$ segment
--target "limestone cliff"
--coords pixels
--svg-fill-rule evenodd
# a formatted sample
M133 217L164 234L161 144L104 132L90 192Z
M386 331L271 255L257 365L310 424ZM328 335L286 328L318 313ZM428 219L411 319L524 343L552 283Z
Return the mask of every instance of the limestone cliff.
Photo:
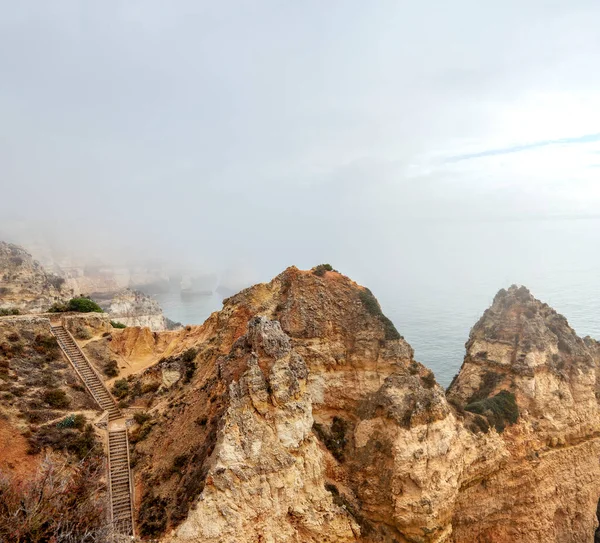
M162 310L158 302L149 296L139 291L130 289L123 289L116 292L109 292L103 295L92 295L92 297L113 320L128 326L147 327L154 331L158 331L165 330L172 327L176 323L171 323L164 315Z
M449 400L460 407L479 413L494 423L502 414L501 405L491 402L503 391L513 394L520 413L518 424L504 430L501 446L507 456L505 460L486 472L475 472L475 478L463 485L453 513L454 541L558 541L577 542L592 541L597 522L596 509L600 495L600 411L598 401L598 385L600 358L599 344L590 338L580 339L562 315L534 298L526 288L513 286L508 291L501 290L470 334L464 365L448 391Z
M179 368L176 379L145 400L151 418L133 432L140 530L148 536L161 535L169 542L342 541L379 542L590 541L597 525L595 514L600 491L598 403L595 396L599 344L578 338L564 319L521 288L502 292L472 331L463 368L446 395L429 371L414 360L412 350L382 313L371 293L337 272L313 273L290 268L269 283L254 286L225 301L223 310L212 315L203 326L181 334L195 335L191 356L170 346L171 355L156 367ZM150 385L156 374L152 368L141 376L140 390L158 390Z
M53 303L63 301L71 297L72 292L64 286L64 279L46 272L42 266L23 248L16 245L0 241L0 308L9 311L13 310L23 313L40 313L46 311Z
M115 392L125 412L137 414L130 433L136 490L139 535L171 543L329 542L396 543L534 543L549 542L580 543L593 541L600 490L600 344L590 338L579 338L565 319L521 286L500 291L470 334L463 366L446 393L429 370L414 360L412 349L382 312L372 293L339 273L321 268L304 271L291 267L268 283L256 285L231 297L204 324L175 331L153 331L135 326L120 330L111 328L108 315L64 316L63 321L101 372L115 365L121 381ZM36 402L35 394L10 384L10 379L48 379L56 389L64 378L32 359L35 349L51 350L46 359L53 360L55 347L42 330L29 331L30 321L5 316L0 322L0 355L5 354L3 396L46 420L54 420ZM76 386L63 387L73 406L83 410ZM0 418L0 439L6 434ZM55 372L68 370L57 364ZM11 420L18 425L16 411Z
M56 302L63 303L75 295L91 296L114 321L130 326L147 327L154 331L179 328L180 324L171 321L165 317L159 304L151 297L139 291L121 287L111 275L104 276L98 271L91 282L74 282L67 272L60 276L50 273L22 247L0 241L0 309L4 313L44 313Z

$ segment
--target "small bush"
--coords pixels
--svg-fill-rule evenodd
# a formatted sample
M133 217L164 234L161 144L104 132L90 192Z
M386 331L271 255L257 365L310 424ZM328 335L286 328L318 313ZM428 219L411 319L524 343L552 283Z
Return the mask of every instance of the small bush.
M120 329L125 329L127 326L125 324L111 320L110 323L113 328Z
M105 364L103 368L103 373L108 377L115 377L119 374L119 370L117 361L115 360L111 360Z
M130 394L132 398L135 398L142 395L142 385L141 383L138 379L133 385L130 390Z
M69 301L67 306L69 311L88 313L89 312L95 312L102 313L103 311L98 304L89 298L83 297L77 297L73 298Z
M324 276L327 271L334 271L334 270L330 264L321 264L312 269L312 273L317 276L322 277L320 276Z
M136 412L134 415L134 419L137 424L141 425L151 419L151 415L150 415L146 413Z
M344 459L344 449L347 442L346 435L349 423L340 417L334 416L331 427L329 431L322 425L315 422L313 425L313 429L318 437L337 460L343 463Z
M47 311L47 312L52 313L60 313L68 311L68 305L62 302L55 302Z
M56 338L53 336L38 334L35 338L33 345L35 351L39 353L57 353L59 349L59 346Z
M61 389L55 388L57 389L50 389L45 391L42 397L43 401L50 406L57 409L64 409L70 406L70 401L65 392Z
M87 340L92 338L92 333L90 329L86 326L79 324L74 328L73 333L73 335L78 339L83 340Z
M157 422L150 420L145 421L137 430L131 433L130 438L130 443L137 443L144 440L149 434L152 429Z
M63 419L57 423L57 427L62 429L63 428L73 428L83 430L86 424L86 420L84 416L80 414L71 414Z
M434 374L430 371L422 377L422 380L426 388L431 389L435 386L436 383Z
M479 387L468 400L467 403L473 403L484 399L489 397L498 384L502 381L503 377L502 375L492 371L486 370L481 380Z
M59 290L61 289L65 282L65 279L62 277L54 275L52 275L48 277L48 283L54 287Z
M125 379L120 379L115 382L111 390L112 394L117 398L121 400L125 398L129 393L129 382Z
M186 465L189 460L190 456L189 454L182 454L175 457L173 462L172 469L173 472L180 472L182 468Z
M564 339L559 339L558 342L558 350L564 353L571 354L571 349L568 343L563 340Z
M166 509L169 502L165 499L150 493L146 493L142 499L138 517L141 535L147 537L156 537L162 535L166 529L167 525L167 518Z
M385 335L385 340L392 340L403 339L390 319L384 315L376 298L368 288L359 291L359 297L363 305L370 314L379 318L384 327Z
M55 425L43 426L36 433L32 435L29 441L29 454L37 454L47 447L59 451L64 451L72 454L79 459L83 459L91 453L100 453L101 449L97 441L92 424L84 424L85 420L83 421L76 416L71 415Z
M192 348L185 351L182 356L182 361L184 365L185 374L184 378L184 382L190 382L197 368L197 366L195 362L195 358L197 354L197 350Z
M161 384L162 383L156 382L152 383L147 383L142 386L142 394L150 393L154 393L155 392L160 388Z
M19 315L20 313L19 309L13 308L0 308L0 316L2 316Z
M188 363L194 361L197 354L197 350L193 348L190 348L184 352L182 356L182 360L184 363Z
M495 396L471 403L465 406L465 410L486 417L491 425L495 427L498 432L502 433L506 426L517 422L519 416L519 412L514 394L506 390L502 390Z
M101 307L88 297L74 297L67 303L56 302L49 308L48 312L79 312L83 313L94 312L102 313L103 311Z

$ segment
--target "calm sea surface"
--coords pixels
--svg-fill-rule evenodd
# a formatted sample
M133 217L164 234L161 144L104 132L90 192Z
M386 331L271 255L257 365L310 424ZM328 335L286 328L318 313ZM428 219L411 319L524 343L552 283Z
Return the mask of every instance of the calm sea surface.
M333 255L332 264L358 282L370 287L379 300L384 311L415 350L415 357L434 371L439 382L446 387L460 367L464 354L464 346L471 328L490 304L497 291L514 283L526 285L535 296L561 312L580 336L589 335L600 340L600 219L578 220L444 224L413 227L397 234L397 247L391 246L386 253L364 249L360 256L346 250ZM219 295L184 298L176 291L154 295L169 318L187 324L200 324L213 312L222 307ZM268 281L290 262L265 273L264 281ZM313 264L298 267L310 268Z

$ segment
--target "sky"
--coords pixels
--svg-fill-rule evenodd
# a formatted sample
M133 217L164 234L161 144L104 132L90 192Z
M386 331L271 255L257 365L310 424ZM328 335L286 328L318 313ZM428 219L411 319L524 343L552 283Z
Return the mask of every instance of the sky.
M422 1L382 0L274 1L268 0L205 2L197 0L76 2L0 1L0 184L0 236L11 241L37 241L91 258L132 259L156 258L207 269L245 267L272 275L292 263L305 267L352 253L371 261L386 252L386 266L399 265L398 257L390 258L390 247L414 246L418 258L420 245L410 235L448 224L558 219L567 221L598 216L600 197L600 4L595 0Z

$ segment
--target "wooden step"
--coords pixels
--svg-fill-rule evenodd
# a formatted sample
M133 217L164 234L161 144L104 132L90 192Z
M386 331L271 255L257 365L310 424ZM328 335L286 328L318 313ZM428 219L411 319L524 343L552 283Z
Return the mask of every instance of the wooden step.
M127 430L108 431L108 471L110 479L111 499L110 505L114 529L119 533L125 535L133 535L133 516L131 479L128 452ZM109 422L122 417L121 413L115 401L103 381L91 366L76 343L67 331L61 326L51 326L52 332L57 339L60 347L68 359L77 371L88 389L100 407L107 412Z

